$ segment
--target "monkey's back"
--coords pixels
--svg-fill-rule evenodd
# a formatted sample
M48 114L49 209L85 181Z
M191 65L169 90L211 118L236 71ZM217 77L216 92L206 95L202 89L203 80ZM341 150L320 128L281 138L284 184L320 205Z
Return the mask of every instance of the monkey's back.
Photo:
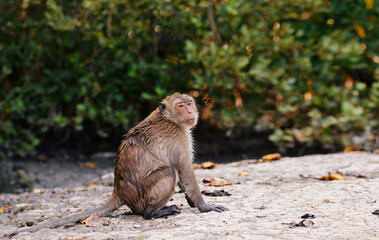
M176 179L173 162L184 150L179 147L182 143L187 141L184 131L176 124L167 120L160 115L159 110L155 110L148 117L133 128L126 134L119 148L115 164L114 175L115 173L114 187L114 191L134 212L139 213L137 209L143 209L146 203L140 199L146 199L145 195L153 185L165 178L170 177L169 182ZM175 142L179 144L169 144Z

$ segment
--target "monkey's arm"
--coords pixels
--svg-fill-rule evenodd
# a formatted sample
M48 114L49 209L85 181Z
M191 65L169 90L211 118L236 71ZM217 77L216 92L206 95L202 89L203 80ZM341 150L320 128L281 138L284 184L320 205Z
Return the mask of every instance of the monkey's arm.
M197 183L195 175L191 164L186 163L178 167L179 183L180 181L179 187L185 192L187 201L191 207L192 207L196 206L201 212L218 211L217 212L227 211L228 209L222 206L216 205L206 204L204 201Z
M185 193L185 197L187 201L187 202L190 206L190 207L194 208L196 207L195 205L189 197L187 193L186 193L184 189L181 185L180 183L180 181L178 185L182 192L183 191Z

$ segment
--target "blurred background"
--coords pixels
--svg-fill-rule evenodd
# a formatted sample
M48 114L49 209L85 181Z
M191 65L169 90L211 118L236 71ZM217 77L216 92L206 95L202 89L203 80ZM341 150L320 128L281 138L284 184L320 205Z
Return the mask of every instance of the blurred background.
M81 0L75 1L53 0L0 0L0 158L7 161L24 158L65 154L84 157L101 152L115 152L125 132L149 114L165 96L178 91L188 93L197 100L201 121L195 131L199 159L234 161L278 151L285 155L296 155L339 151L348 146L370 151L378 148L379 128L379 0L190 0L184 1L162 0Z

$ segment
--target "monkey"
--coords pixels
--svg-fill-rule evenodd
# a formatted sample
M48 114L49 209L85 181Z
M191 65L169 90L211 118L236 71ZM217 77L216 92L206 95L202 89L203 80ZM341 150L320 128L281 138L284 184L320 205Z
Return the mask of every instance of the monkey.
M126 204L134 214L140 215L145 219L156 219L180 213L180 209L176 205L166 206L174 192L176 183L185 194L188 204L192 207L197 207L200 212L207 212L212 211L221 212L230 210L222 206L206 204L201 194L192 166L194 154L192 131L198 121L198 112L194 99L186 94L175 93L166 97L150 115L126 133L119 147L114 163L114 181L112 194L107 202L103 205L94 209L45 222L34 226L13 231L7 236L12 236L22 232L34 232L44 228L54 228L65 224L78 222L94 215L101 217L109 214Z

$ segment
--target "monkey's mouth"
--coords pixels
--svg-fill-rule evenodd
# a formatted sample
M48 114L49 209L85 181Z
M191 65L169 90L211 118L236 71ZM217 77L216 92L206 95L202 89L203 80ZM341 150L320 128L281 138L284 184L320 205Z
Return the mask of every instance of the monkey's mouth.
M195 120L195 118L191 118L186 120L186 121L190 122L194 122Z

